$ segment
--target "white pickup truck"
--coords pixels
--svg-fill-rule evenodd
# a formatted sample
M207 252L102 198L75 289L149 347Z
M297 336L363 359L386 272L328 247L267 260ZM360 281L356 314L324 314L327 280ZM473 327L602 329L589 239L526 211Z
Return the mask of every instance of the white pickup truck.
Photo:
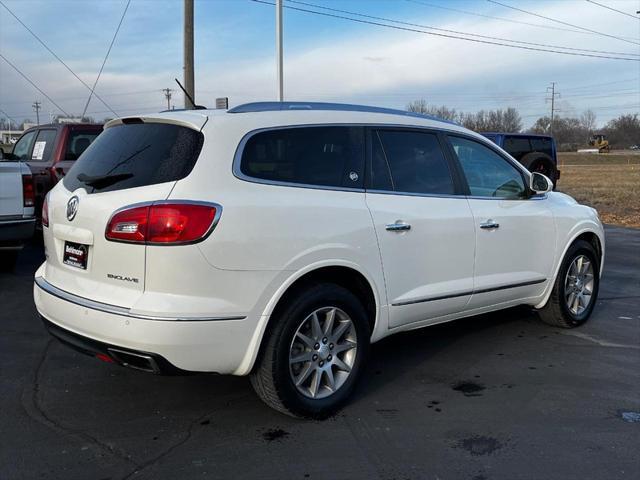
M29 167L21 162L3 160L0 152L0 270L12 268L19 252L25 242L33 236L35 225L34 206L35 196L33 178Z

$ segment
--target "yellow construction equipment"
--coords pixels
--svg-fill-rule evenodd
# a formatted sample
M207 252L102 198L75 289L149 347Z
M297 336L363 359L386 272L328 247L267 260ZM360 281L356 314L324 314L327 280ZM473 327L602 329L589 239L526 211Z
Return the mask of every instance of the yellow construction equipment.
M588 143L591 146L597 148L599 153L609 153L610 149L609 141L607 140L605 134L597 133L592 135Z

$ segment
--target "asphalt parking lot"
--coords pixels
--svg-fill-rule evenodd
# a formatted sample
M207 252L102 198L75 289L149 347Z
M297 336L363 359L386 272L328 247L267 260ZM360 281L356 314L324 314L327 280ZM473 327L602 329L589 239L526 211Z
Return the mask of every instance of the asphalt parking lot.
M323 422L299 421L278 414L261 403L245 378L211 376L161 377L124 369L78 354L49 338L37 316L32 299L32 276L43 255L37 242L22 251L15 272L0 274L0 475L1 479L120 479L197 478L324 479L374 478L389 479L640 479L640 230L609 227L607 231L607 258L598 305L590 322L579 330L563 331L540 324L528 309L518 308L390 337L374 346L368 370L351 403L338 415Z

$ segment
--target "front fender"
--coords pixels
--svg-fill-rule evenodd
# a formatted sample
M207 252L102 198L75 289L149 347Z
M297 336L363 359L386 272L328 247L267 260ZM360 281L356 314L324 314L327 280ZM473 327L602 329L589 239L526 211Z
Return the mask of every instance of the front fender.
M605 240L604 231L602 225L599 221L591 219L585 219L574 226L563 238L567 239L563 243L559 241L557 251L558 253L555 258L555 265L552 278L548 284L541 300L534 308L538 309L544 307L548 301L555 284L562 262L570 246L575 242L577 238L586 233L592 233L597 236L601 247L601 253L599 273L601 277L603 268L605 256Z

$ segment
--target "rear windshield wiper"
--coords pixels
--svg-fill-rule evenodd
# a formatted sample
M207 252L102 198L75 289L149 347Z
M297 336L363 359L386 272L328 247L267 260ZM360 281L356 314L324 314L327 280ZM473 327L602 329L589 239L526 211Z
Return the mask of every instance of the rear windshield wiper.
M115 174L96 176L89 176L81 172L77 177L78 180L94 188L101 189L112 185L119 182L130 178L134 176L132 173L125 173Z

